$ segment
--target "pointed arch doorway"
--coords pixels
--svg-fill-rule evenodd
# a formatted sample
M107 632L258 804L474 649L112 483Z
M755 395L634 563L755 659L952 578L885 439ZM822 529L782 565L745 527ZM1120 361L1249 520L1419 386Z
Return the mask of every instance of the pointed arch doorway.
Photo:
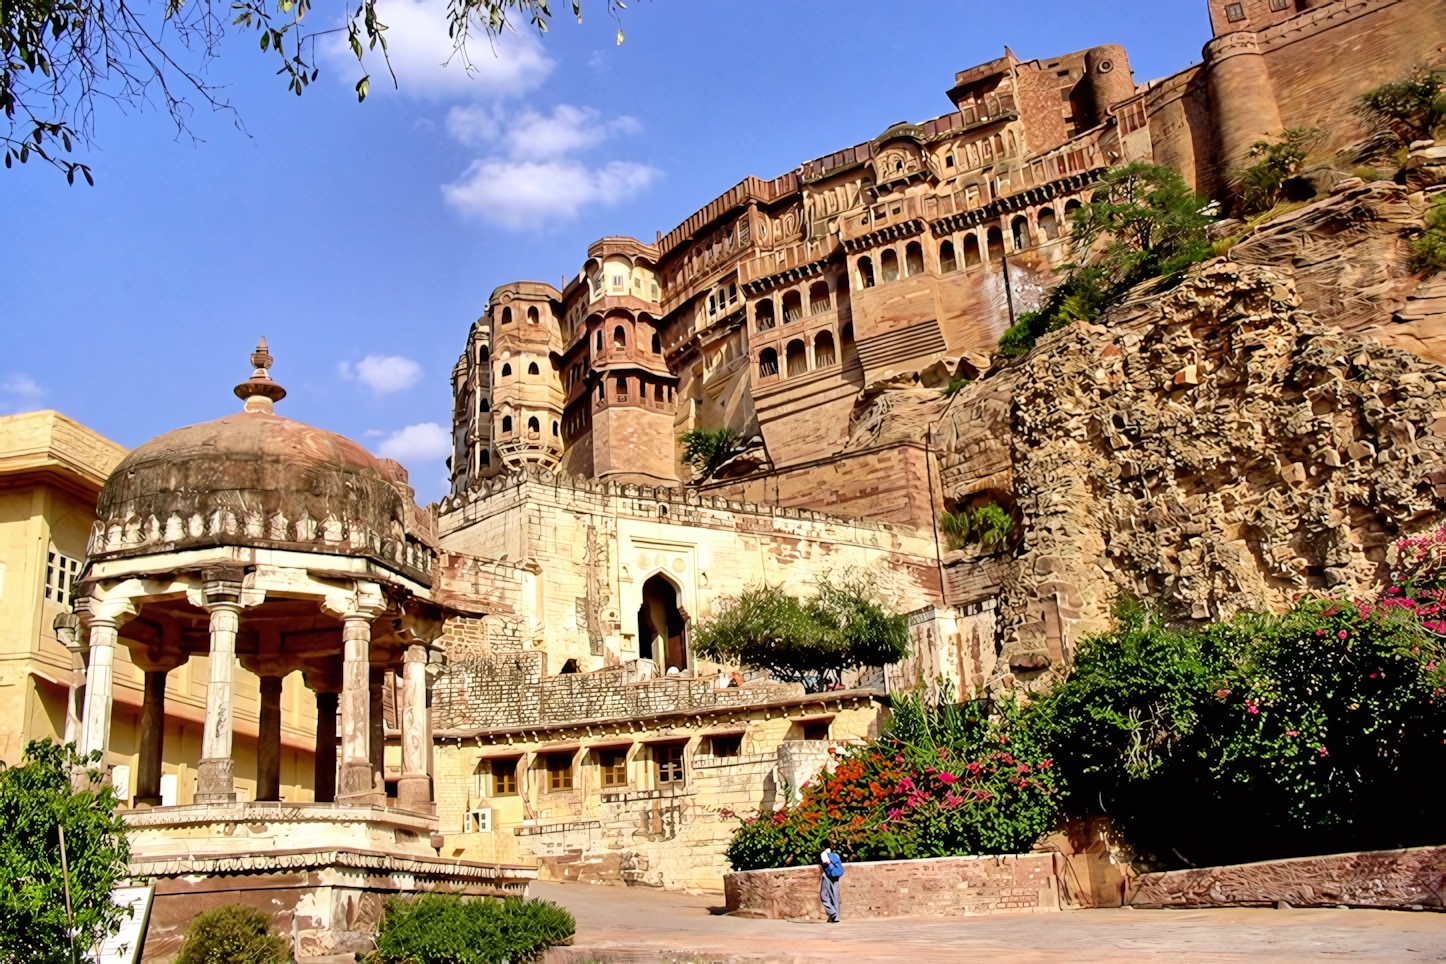
M639 656L653 660L663 674L674 668L681 672L687 671L686 619L679 605L679 587L663 573L656 573L645 582L642 588L642 602L638 615Z

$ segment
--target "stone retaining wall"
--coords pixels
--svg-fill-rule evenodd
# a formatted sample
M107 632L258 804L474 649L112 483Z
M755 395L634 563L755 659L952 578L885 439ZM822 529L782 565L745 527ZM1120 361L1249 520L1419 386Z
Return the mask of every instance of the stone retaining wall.
M1156 873L1141 876L1127 903L1137 907L1201 907L1231 905L1271 905L1281 902L1297 907L1334 906L1446 911L1446 847L1426 847L1402 850L1355 853Z
M848 864L841 885L841 914L846 920L903 916L971 916L1010 912L1041 912L1061 910L1055 854L952 857ZM739 916L797 920L824 920L819 898L819 867L811 867L733 872L725 876L725 893L728 912Z

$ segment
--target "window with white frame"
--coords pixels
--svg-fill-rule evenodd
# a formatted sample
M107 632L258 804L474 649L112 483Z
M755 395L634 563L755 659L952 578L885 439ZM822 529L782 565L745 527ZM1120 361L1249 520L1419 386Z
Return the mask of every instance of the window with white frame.
M59 552L52 543L48 550L45 592L45 599L68 606L73 602L75 587L80 568L80 562Z

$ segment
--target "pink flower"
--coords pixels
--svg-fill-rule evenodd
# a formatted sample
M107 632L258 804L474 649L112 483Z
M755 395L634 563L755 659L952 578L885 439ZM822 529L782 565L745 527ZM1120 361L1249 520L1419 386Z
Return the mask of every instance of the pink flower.
M1426 665L1425 669L1428 671L1435 671L1437 664L1433 662Z
M1337 639L1344 640L1348 638L1348 634L1346 630L1342 630L1337 633Z
M936 776L940 781L946 784L954 784L958 779L957 775L947 772L941 772Z
M1217 691L1214 695L1218 698L1223 698L1227 697L1230 693L1230 689L1222 689Z
M914 782L908 777L903 777L896 786L895 793L907 793L914 791Z
M1325 630L1321 629L1315 631L1315 637L1323 637L1325 634Z
M1372 672L1368 674L1370 679L1377 679L1379 675L1377 672Z
M1028 764L1021 764L1018 768L1018 772L1022 774L1027 773L1031 770Z
M1248 713L1252 715L1258 715L1260 711L1258 706L1252 705L1248 707Z
M897 819L903 814L903 809L898 807L890 809L887 820L892 821Z
M1319 755L1323 758L1329 756L1328 751L1326 747L1323 746L1319 748Z
M1298 731L1294 730L1287 730L1285 734L1289 737L1295 737L1299 735Z
M977 762L971 762L967 764L966 769L972 774L977 775L981 769L981 765Z

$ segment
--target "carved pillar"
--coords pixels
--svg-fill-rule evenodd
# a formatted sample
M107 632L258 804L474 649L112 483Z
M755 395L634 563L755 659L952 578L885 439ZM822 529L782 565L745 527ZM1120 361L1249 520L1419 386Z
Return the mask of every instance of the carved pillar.
M337 776L337 715L339 694L332 692L316 692L317 721L315 751L314 798L316 802L334 802L336 798Z
M84 708L78 749L82 755L107 750L112 703L114 650L118 637L119 620L109 615L92 615L89 629L89 661L86 674L87 679Z
M74 612L58 614L53 621L52 627L57 639L71 655L71 680L66 703L63 743L68 744L79 741L81 730L81 706L79 702L85 686L86 674L79 633L80 617Z
M431 786L428 774L428 751L431 741L427 696L426 672L428 655L423 645L410 645L405 652L400 704L398 708L401 735L402 771L398 786L397 803L399 808L416 812L430 812Z
M377 583L357 582L352 592L327 597L322 609L341 619L343 646L341 710L341 732L342 760L335 802L348 805L381 806L385 804L384 784L379 786L380 774L374 777L372 764L370 667L371 621L385 609L386 601Z
M137 789L135 801L137 805L159 806L161 802L161 783L164 737L164 711L167 674L165 669L149 670L145 672L144 692L140 728L140 748L137 773Z
M206 715L195 799L197 803L231 803L235 801L233 748L233 714L236 636L239 629L240 579L232 573L205 573L205 606L210 612L209 674Z
M280 676L271 675L260 677L259 730L257 748L257 800L280 801L280 773L281 699L283 680Z

